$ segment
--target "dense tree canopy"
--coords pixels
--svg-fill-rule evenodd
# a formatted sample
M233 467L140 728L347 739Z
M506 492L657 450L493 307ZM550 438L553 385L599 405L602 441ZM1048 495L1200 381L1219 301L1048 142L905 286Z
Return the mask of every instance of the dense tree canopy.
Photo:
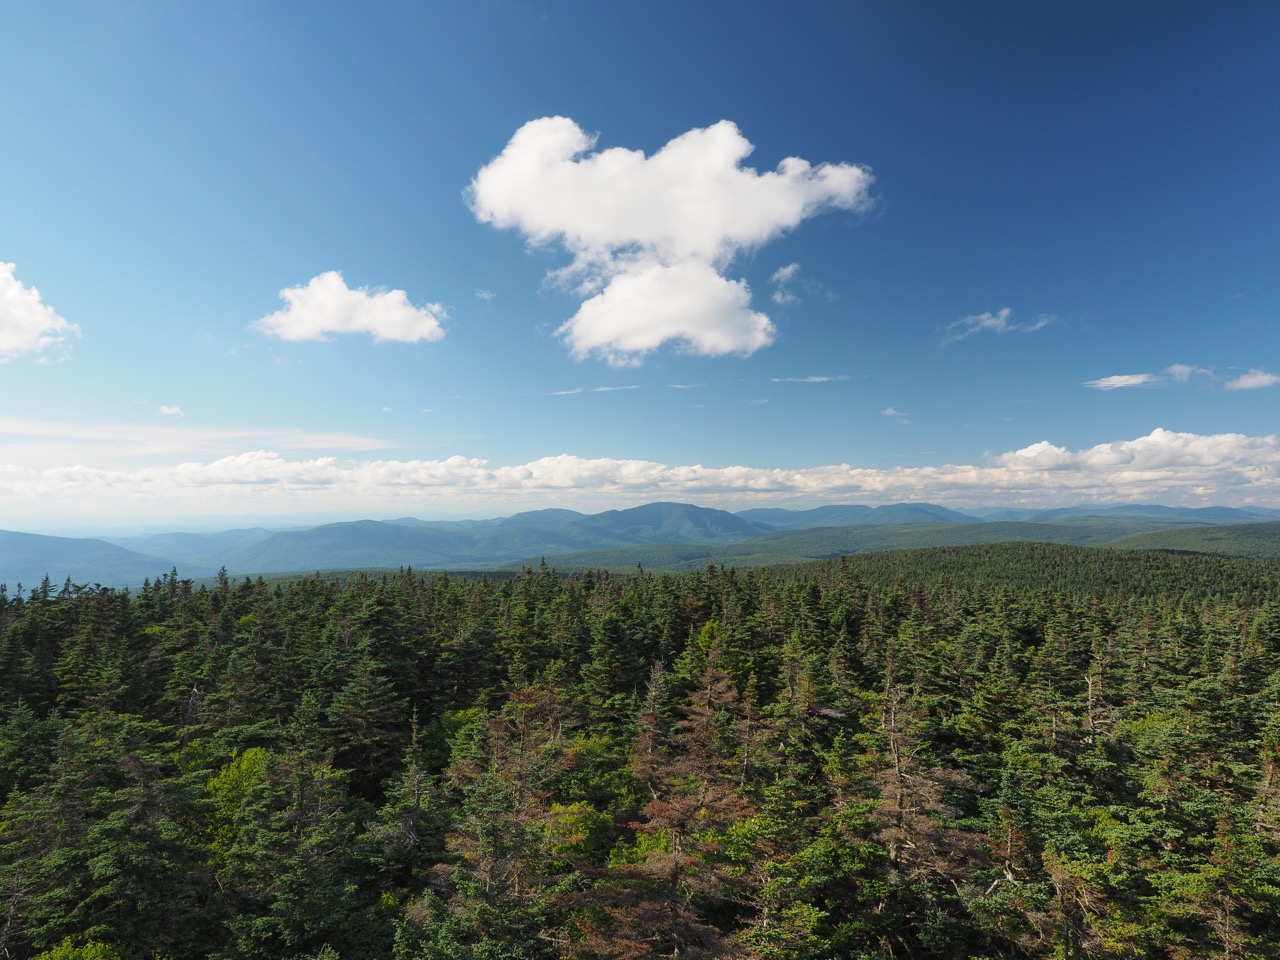
M502 579L412 574L194 584L171 573L133 593L71 584L0 595L0 958L513 958L895 958L1272 957L1280 955L1280 568L1273 563L1020 545L837 559L795 570L559 575L545 566Z

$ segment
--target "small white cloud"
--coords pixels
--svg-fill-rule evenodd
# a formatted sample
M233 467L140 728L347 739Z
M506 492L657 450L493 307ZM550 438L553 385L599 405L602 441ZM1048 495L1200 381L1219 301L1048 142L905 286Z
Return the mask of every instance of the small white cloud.
M48 305L44 304L37 288L24 286L15 276L16 264L0 262L0 363L5 363L21 355L41 352L61 344L71 335L80 336L79 327L66 321Z
M1280 384L1280 375L1269 373L1261 369L1255 368L1225 384L1225 388L1229 390L1242 390L1266 388Z
M159 409L159 413L164 416L175 417L183 417L183 412L180 406L176 405L162 405Z
M773 303L780 305L785 305L797 302L799 298L786 285L799 274L800 268L799 263L793 262L778 269L773 273L770 279L776 286L772 296Z
M1001 334L1015 332L1028 333L1040 330L1052 323L1055 319L1052 315L1042 314L1029 323L1021 324L1012 322L1012 308L1005 307L995 313L987 312L966 316L943 327L943 344L959 341L979 333L990 333Z
M1084 386L1098 390L1108 390L1144 386L1161 382L1162 378L1153 374L1142 373L1126 375L1114 375L1085 382Z
M896 410L893 406L889 406L882 411L882 416L893 418L904 417L908 415L901 411Z
M548 396L566 396L580 394L584 392L584 388L573 388L563 390L553 391L548 394Z
M349 289L338 271L328 271L313 278L307 285L280 290L280 297L288 303L285 309L262 318L253 324L254 328L267 335L293 341L328 339L330 334L368 333L377 341L418 342L439 340L445 335L441 322L447 314L440 304L430 304L420 307L412 306L404 290L370 292L367 288Z
M477 289L475 292L475 296L482 301L489 301L494 299L497 295L493 291L486 289Z
M757 248L827 209L864 209L872 177L867 169L846 163L812 165L800 158L785 158L775 170L762 173L742 165L754 148L728 120L684 133L649 157L640 151L615 148L592 152L596 141L570 118L547 117L527 122L512 137L502 152L475 175L466 196L477 221L520 231L534 246L560 245L573 259L550 277L590 299L557 331L578 359L595 355L616 366L634 365L659 346L672 342L697 355L748 354L772 343L775 331L767 316L750 309L750 293L745 282L722 276L737 254Z
M778 284L784 284L794 279L798 274L800 270L799 263L794 262L777 269L771 277L771 282Z
M771 382L778 383L822 383L846 381L851 378L847 375L813 375L804 377L777 377L771 378Z
M388 406L383 406L380 412L384 413L388 413L392 412L392 408Z
M1165 375L1175 382L1180 383L1186 383L1194 376L1201 376L1212 377L1212 371L1206 368L1177 363L1169 366L1164 370Z

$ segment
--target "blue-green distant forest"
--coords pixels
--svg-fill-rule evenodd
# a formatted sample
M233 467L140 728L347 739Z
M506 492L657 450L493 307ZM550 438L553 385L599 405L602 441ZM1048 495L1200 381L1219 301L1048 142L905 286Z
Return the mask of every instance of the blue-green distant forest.
M0 530L0 584L33 586L44 580L134 588L169 571L197 580L214 577L221 568L251 575L344 570L517 570L545 558L559 569L629 571L639 563L649 570L693 571L712 563L738 567L787 564L859 552L1019 541L1280 557L1280 511L1261 508L1174 508L1152 505L1096 505L1052 510L998 509L968 514L924 502L871 506L844 504L805 510L755 508L735 513L690 504L661 502L589 515L566 509L544 509L484 520L426 521L413 518L349 521L288 529L244 528L218 531L134 534L103 539L49 536Z
M696 958L1272 958L1280 954L1280 564L1274 560L1014 543L875 553L779 568L708 567L685 573L558 572L545 564L498 576L403 572L268 580L222 576L205 586L167 574L135 591L50 582L0 599L0 955L15 960L158 960L163 957L520 960L663 957Z

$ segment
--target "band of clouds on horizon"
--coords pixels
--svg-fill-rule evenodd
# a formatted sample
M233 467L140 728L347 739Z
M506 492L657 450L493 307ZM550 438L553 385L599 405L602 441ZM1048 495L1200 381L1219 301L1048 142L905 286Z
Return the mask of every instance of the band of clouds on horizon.
M8 468L22 470L72 466L94 463L130 472L132 464L149 465L162 460L207 458L214 459L258 446L299 453L324 450L339 450L352 454L388 449L392 444L379 438L353 434L308 431L296 428L218 427L188 425L179 415L166 415L162 409L160 422L106 423L55 421L0 415L0 448Z
M50 306L44 303L38 289L34 286L28 287L16 278L16 263L0 262L0 365L27 354L43 352L62 343L70 336L80 336L80 328L64 319Z
M842 464L796 469L738 466L668 465L648 460L588 459L566 454L509 466L494 466L484 459L455 456L442 460L340 460L332 455L292 461L269 449L243 452L213 460L120 470L79 465L40 469L0 466L0 486L10 503L31 502L67 515L106 504L145 510L147 515L184 514L218 500L224 512L269 512L279 501L312 511L345 510L355 501L371 510L494 508L498 505L552 503L563 494L580 504L692 499L705 503L897 501L918 500L956 504L1060 505L1063 501L1121 502L1176 498L1188 503L1249 503L1280 495L1280 437L1233 434L1202 435L1157 429L1147 436L1071 451L1045 441L985 459L983 463L877 469Z
M569 265L548 274L548 279L585 298L576 313L556 330L577 360L595 356L614 366L634 366L666 342L686 352L701 356L748 355L772 343L777 332L767 315L751 309L751 293L745 281L723 276L737 255L755 249L827 209L861 210L867 207L872 176L866 168L846 163L811 164L795 156L782 160L776 170L760 173L742 164L754 149L730 120L685 132L651 155L618 147L592 152L597 140L568 117L543 117L520 126L499 155L479 170L464 195L477 221L521 233L531 247L561 246L571 258Z
M418 306L411 304L404 290L381 290L372 292L367 288L350 289L338 271L327 271L314 277L305 285L282 289L278 296L287 303L284 309L263 317L252 324L253 328L266 335L289 341L328 340L330 334L367 333L379 342L390 341L411 343L440 340L446 335L441 322L448 317L442 305L434 303Z

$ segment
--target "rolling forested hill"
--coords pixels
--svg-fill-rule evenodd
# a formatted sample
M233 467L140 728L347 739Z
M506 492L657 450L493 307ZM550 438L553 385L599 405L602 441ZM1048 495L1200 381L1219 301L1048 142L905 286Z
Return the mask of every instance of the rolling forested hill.
M1197 527L1190 529L1162 530L1129 536L1114 541L1114 546L1136 550L1170 550L1239 556L1280 556L1280 522L1232 525Z
M607 568L623 572L639 563L650 570L694 571L709 562L742 568L800 562L849 554L1014 542L1088 546L1109 546L1189 552L1211 552L1225 555L1280 557L1280 522L1225 526L1182 526L1170 529L1158 520L1083 517L1040 522L1000 521L978 524L915 523L906 525L875 525L783 531L728 545L660 544L647 547L564 553L554 556L557 566L567 569ZM511 568L537 561L532 555Z
M0 532L0 584L35 586L47 576L52 582L134 587L174 570L193 578L214 576L220 568L248 574L306 573L325 570L517 569L548 557L560 568L629 570L640 564L647 569L692 570L711 562L741 567L795 563L850 553L1017 541L1191 551L1253 556L1280 556L1280 523L1265 514L1220 508L1179 509L1151 506L1040 511L1004 511L987 520L928 504L900 504L877 507L842 505L799 511L760 508L734 513L679 503L658 503L590 515L553 508L486 520L426 521L409 518L385 521L365 520L286 530L251 528L198 534L176 533L111 538L110 542Z
M104 579L113 584L138 583L157 576L170 566L165 559L130 550L100 539L55 537L0 530L0 583L16 591L20 584L28 589L38 587L45 577L57 577L59 584L74 571L97 571L108 575Z

